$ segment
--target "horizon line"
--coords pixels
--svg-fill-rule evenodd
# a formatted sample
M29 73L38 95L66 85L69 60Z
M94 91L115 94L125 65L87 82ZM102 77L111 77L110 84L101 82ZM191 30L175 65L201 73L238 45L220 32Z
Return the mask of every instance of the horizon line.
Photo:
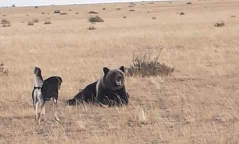
M49 4L33 5L20 5L12 4L9 6L0 6L0 8L14 8L13 5L15 5L15 7L34 7L39 6L37 7L46 6L62 6L77 5L84 5L99 4L107 4L122 3L137 3L152 2L172 2L176 0L152 0L146 1L148 0L144 1L146 0L141 1L143 0L130 1L124 0L126 1L122 1L108 2L89 2L73 3L57 4Z

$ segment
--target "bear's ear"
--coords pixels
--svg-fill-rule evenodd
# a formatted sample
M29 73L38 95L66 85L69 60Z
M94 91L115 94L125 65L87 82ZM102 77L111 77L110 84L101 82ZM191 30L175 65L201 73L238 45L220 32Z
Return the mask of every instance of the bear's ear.
M123 66L122 65L119 69L123 72L125 72L125 67Z
M104 66L103 71L106 76L107 74L110 70L109 68L105 67Z

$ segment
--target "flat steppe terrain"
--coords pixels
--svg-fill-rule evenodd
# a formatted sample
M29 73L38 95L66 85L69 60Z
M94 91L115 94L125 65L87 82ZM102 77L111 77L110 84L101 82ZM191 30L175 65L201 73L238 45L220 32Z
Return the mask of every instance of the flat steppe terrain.
M173 2L135 3L134 7L129 7L130 3L101 4L91 5L51 6L0 8L0 19L8 19L11 23L11 27L0 27L0 61L8 71L8 76L0 75L0 143L6 144L13 143L33 144L38 143L71 143L94 144L222 144L236 144L239 140L239 32L239 0L199 0L187 5L187 1ZM110 68L117 68L122 65L129 67L132 63L133 54L148 53L155 57L161 47L163 48L159 60L163 64L176 68L172 75L164 77L126 77L126 87L131 97L128 106L112 108L105 108L95 105L82 105L71 107L64 104L66 100L73 97L77 92L88 84L95 81L102 76L102 69L105 65ZM35 66L41 67L44 79L53 75L59 75L64 79L60 90L59 101L59 113L60 123L55 122L52 115L52 102L46 103L46 119L39 125L35 122L31 96L33 85L33 70ZM90 16L89 11L96 11L105 22L92 24L87 21ZM31 27L26 24L35 17L40 21ZM225 27L215 27L214 24L221 21L225 23ZM66 15L54 14L55 9L68 14ZM45 20L50 20L53 24L45 25ZM93 25L95 30L86 29ZM182 11L186 15L179 15Z

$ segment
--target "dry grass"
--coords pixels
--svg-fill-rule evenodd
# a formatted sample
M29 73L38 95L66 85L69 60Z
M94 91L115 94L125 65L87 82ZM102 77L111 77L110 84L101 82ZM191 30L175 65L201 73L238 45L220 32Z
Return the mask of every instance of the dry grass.
M104 22L104 21L100 16L96 15L97 16L92 16L89 18L89 22L95 23L96 22Z
M7 28L0 27L0 62L3 62L9 71L7 76L0 75L0 143L22 144L43 143L71 143L94 144L181 144L238 144L239 122L239 63L239 34L239 18L231 18L231 15L238 15L239 1L220 0L202 1L193 1L192 5L186 5L186 1L162 2L137 4L135 8L136 12L129 12L128 3L91 5L51 6L42 6L37 9L30 7L0 8L0 14L7 14L6 18L11 21L12 26ZM81 105L74 107L67 107L64 102L75 95L79 89L96 80L102 76L102 67L118 68L122 65L129 67L132 63L132 56L134 52L150 53L156 58L159 45L164 47L158 62L177 67L172 75L167 77L126 77L126 88L130 95L129 106L113 108L104 108L93 105ZM39 127L34 120L34 112L31 97L33 86L33 68L38 65L42 70L42 74L44 78L56 75L62 76L63 80L59 96L59 123L55 122L52 115L52 102L46 103L46 116L45 120ZM87 21L89 16L88 12L92 9L99 12L105 22L97 24L97 31L86 30L89 25ZM31 21L33 17L43 21L49 17L54 25L38 24L32 27L22 24L22 20ZM51 13L56 9L66 12L73 9L66 17ZM213 24L221 20L227 23L225 27L217 28ZM183 16L178 15L183 11L187 14ZM157 16L157 20L151 20L153 16ZM116 11L119 6L122 11ZM102 7L108 8L103 12ZM73 13L80 12L79 16ZM125 15L128 19L122 19ZM40 14L44 10L45 14Z
M134 56L133 55L132 66L131 64L129 68L127 68L127 75L132 76L140 76L144 77L157 76L167 76L172 74L174 70L175 69L168 66L163 63L163 64L158 61L162 50L161 48L159 51L159 53L156 57L152 58L151 54L147 53L141 54Z

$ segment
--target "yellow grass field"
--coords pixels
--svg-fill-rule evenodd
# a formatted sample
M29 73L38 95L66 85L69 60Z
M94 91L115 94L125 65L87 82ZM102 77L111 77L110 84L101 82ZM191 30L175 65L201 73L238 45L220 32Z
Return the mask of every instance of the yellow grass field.
M200 0L187 5L188 1L172 2L155 2L151 4L147 2L138 3L133 7L129 7L130 3L101 4L91 5L51 6L4 8L0 8L0 20L4 18L11 22L11 27L0 27L0 60L8 71L8 76L0 75L0 144L66 143L97 144L237 144L239 140L239 32L239 0ZM154 57L162 46L163 48L159 61L175 68L173 75L166 77L126 77L126 87L131 97L128 106L112 108L105 108L95 105L82 105L70 107L65 104L66 100L73 97L78 91L99 78L103 75L102 70L104 66L111 68L117 68L122 65L129 67L132 63L133 53L151 53ZM63 80L59 97L59 114L60 122L53 121L52 102L46 103L46 119L39 125L35 122L31 94L33 87L33 71L35 66L41 67L43 78L47 78L54 75L62 76ZM90 16L89 11L96 11L106 22L92 24L87 21ZM31 27L26 24L35 17L40 21ZM215 23L221 21L225 22L225 27L214 27ZM55 9L68 14L66 15L54 14ZM50 20L53 24L45 25L45 20ZM97 30L88 30L87 28L93 25ZM186 15L179 15L182 11Z

